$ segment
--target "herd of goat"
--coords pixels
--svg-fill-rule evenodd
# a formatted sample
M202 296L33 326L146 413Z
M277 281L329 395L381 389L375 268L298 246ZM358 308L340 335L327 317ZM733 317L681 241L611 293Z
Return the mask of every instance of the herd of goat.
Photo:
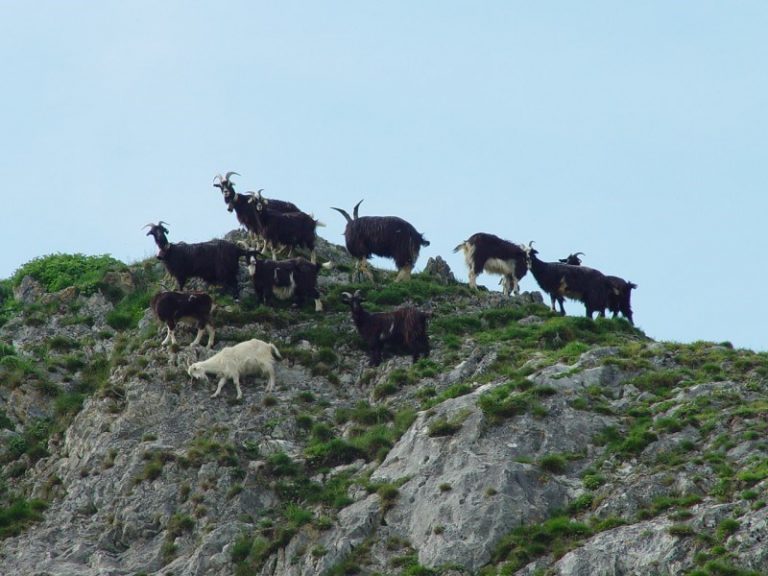
M166 325L167 335L161 344L176 344L175 329L180 320L194 320L198 331L191 345L198 345L207 330L207 348L212 349L215 332L211 319L215 303L206 292L183 292L187 279L198 278L209 284L220 286L235 298L239 295L238 278L241 258L245 258L256 298L267 304L275 297L301 306L309 299L314 300L316 312L323 309L317 278L322 265L318 264L315 251L317 220L290 202L265 198L260 192L236 193L232 179L236 171L214 177L214 186L220 189L227 207L247 231L252 241L249 246L220 239L199 243L169 243L167 222L146 225L158 248L157 257L177 282L179 291L162 291L152 298L151 307L158 319ZM556 262L541 261L533 244L518 245L487 233L476 233L454 248L454 252L463 252L468 271L470 287L476 288L477 276L484 272L501 275L504 295L519 294L519 283L529 270L543 291L550 295L553 312L557 302L561 314L565 315L564 302L565 297L583 302L588 317L610 310L615 318L619 313L632 324L631 293L636 284L582 265L578 252ZM347 222L344 234L347 251L357 262L357 271L374 281L367 260L373 255L393 259L398 271L395 282L409 279L421 248L430 244L410 223L396 216L357 216L361 201L354 207L352 217L342 208L332 208L344 216ZM367 346L371 366L381 364L384 348L411 355L414 361L430 355L427 327L429 314L408 305L389 312L371 313L363 309L361 291L353 293L343 292L343 300L350 305L352 319L360 336ZM274 362L282 359L275 345L254 339L223 349L206 360L192 364L188 369L190 377L206 379L209 373L221 378L213 397L218 395L227 379L232 379L241 398L239 378L264 371L269 375L268 392L275 384ZM311 258L290 257L296 249L309 250ZM287 249L287 258L277 259Z

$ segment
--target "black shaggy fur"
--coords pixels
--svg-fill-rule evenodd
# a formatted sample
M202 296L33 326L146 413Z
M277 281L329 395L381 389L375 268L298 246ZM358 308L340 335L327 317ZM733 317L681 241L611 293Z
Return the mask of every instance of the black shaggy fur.
M350 304L352 317L360 336L365 342L368 348L371 366L376 366L380 364L385 346L393 352L411 354L414 362L421 356L427 358L430 353L430 347L427 329L428 314L412 307L404 307L390 312L374 313L369 313L362 308L363 297L357 290L354 295L345 292L342 296L344 301Z
M488 233L476 233L454 248L453 252L463 251L466 263L469 269L469 283L471 287L476 288L476 278L484 271L491 273L502 274L504 283L504 295L509 295L511 289L515 294L519 294L519 281L526 275L528 268L528 258L527 251L520 246Z
M280 212L299 212L298 206L290 202L274 199L268 199L261 197L261 189L256 193L250 192L246 194L237 193L234 188L234 183L230 177L239 174L235 172L228 172L223 176L218 174L214 179L213 186L220 189L228 211L235 213L239 223L255 236L260 237L262 233L254 204L250 201L253 197L257 196L263 199L270 209Z
M370 216L358 217L358 211L361 200L354 208L352 217L345 211L339 208L331 208L343 214L347 222L344 234L348 253L362 262L374 255L393 259L399 272L398 279L409 277L410 272L419 256L420 248L431 244L411 224L401 218L394 216Z
M609 285L605 276L600 272L590 268L565 264L558 262L544 262L537 257L538 251L530 246L529 253L531 272L541 288L550 295L552 310L555 311L555 302L558 302L561 314L565 315L563 302L565 297L580 301L585 305L587 315L590 319L595 311L604 318L609 294Z
M256 218L264 239L273 246L278 245L288 247L291 251L295 248L305 248L311 251L311 258L314 263L315 257L316 229L318 222L311 216L303 212L280 212L271 208L272 202L258 195L250 198L251 203L255 209Z
M177 281L179 290L183 290L186 281L191 278L199 278L210 284L221 285L237 299L239 292L238 282L239 260L242 256L249 256L256 253L224 240L214 240L202 243L169 243L167 237L168 229L161 223L147 225L151 228L147 234L153 236L159 249L157 258L163 262L167 270Z
M251 256L249 260L249 271L257 299L269 304L275 293L276 288L280 289L285 297L293 299L298 306L302 306L307 299L314 299L316 303L316 310L319 306L320 293L317 287L317 278L321 265L312 263L303 258L298 258L278 261L274 260L264 260Z
M209 329L208 347L212 346L213 334L213 325L211 319L214 304L211 296L204 292L186 292L166 291L155 294L150 301L150 306L157 318L167 326L170 333L174 331L177 323L183 319L191 319L195 321L198 331Z
M631 290L638 288L637 284L625 280L619 277L608 275L606 277L609 283L610 287L607 303L607 307L612 313L612 317L616 318L620 312L628 321L633 326L633 312L631 306ZM581 265L582 261L579 257L580 252L578 252L558 261L577 266Z

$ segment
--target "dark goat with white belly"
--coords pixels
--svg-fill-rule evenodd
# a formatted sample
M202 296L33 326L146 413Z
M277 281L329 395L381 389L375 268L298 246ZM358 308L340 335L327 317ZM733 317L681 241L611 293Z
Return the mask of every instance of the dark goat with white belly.
M315 305L315 311L322 311L323 307L317 284L318 273L322 265L310 262L303 258L298 258L286 260L263 260L251 255L248 265L248 270L252 280L255 293L257 298L268 304L273 296L281 300L294 299L297 306L301 307L308 298L314 299Z
M411 354L414 362L421 356L425 358L430 355L430 346L427 331L427 322L429 314L412 307L403 307L390 312L370 313L362 308L363 297L358 289L353 295L347 292L342 293L342 300L350 305L353 320L360 336L365 342L369 352L370 366L376 366L381 363L384 346L397 353Z
M331 208L342 214L347 222L344 234L348 252L359 261L358 269L366 274L372 282L373 275L368 266L367 260L373 255L394 259L398 272L396 281L409 279L422 246L431 245L410 223L396 216L368 216L358 217L358 211L361 201L353 208L353 218L341 208Z
M310 215L300 211L292 212L282 212L275 210L269 206L274 202L259 195L252 196L249 200L255 210L256 219L260 228L262 237L272 246L272 257L276 260L276 252L274 247L278 245L288 247L291 253L295 248L305 248L311 251L311 262L316 262L315 244L316 240L316 227L321 224Z
M211 297L206 292L186 292L166 291L155 294L150 301L151 308L158 319L167 326L167 334L161 345L166 345L170 339L171 344L176 345L175 329L178 322L184 320L194 320L198 329L196 337L190 346L197 346L200 342L203 334L207 329L208 339L206 348L210 349L214 341L215 330L211 320L212 313L215 306Z
M177 281L179 290L183 290L186 281L191 278L199 278L210 284L221 285L237 299L239 292L238 282L239 264L239 258L257 253L225 240L217 240L201 243L170 243L167 238L168 229L162 221L157 224L149 224L145 226L151 228L147 234L153 237L159 249L157 258L163 262L167 270Z
M607 307L612 313L612 317L616 318L620 312L628 321L633 326L633 312L631 306L631 290L638 288L637 284L625 280L619 277L610 275L606 275L610 288L607 303ZM578 257L585 254L578 252L558 261L563 263L576 266L581 266L582 260Z
M606 277L600 272L594 269L581 266L575 266L558 262L544 262L537 257L538 251L532 247L534 242L530 242L528 250L531 272L542 290L549 294L551 299L552 310L555 311L555 302L558 302L561 314L565 316L564 303L564 297L580 301L585 305L587 315L590 319L595 311L604 318L607 305L610 286Z
M528 270L528 254L526 248L502 239L492 234L484 233L476 233L454 248L453 252L463 251L468 270L470 287L477 288L476 278L484 271L489 273L502 275L503 289L504 295L509 296L511 290L515 295L519 294L519 282L526 274Z

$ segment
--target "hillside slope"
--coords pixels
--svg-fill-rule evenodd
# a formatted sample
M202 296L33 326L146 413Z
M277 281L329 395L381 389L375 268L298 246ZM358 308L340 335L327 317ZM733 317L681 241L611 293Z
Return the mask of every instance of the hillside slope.
M623 321L554 316L535 292L509 300L424 274L397 286L383 270L377 287L351 283L350 265L338 247L324 245L321 254L343 263L322 275L326 312L257 305L246 288L239 302L219 298L216 349L253 337L275 342L286 359L278 366L276 391L265 395L263 377L247 378L240 403L230 382L218 399L209 398L215 384L189 380L185 367L211 353L201 348L161 348L163 331L146 309L147 298L160 285L163 270L152 260L128 267L111 262L92 284L48 290L45 277L13 279L15 299L6 298L0 361L0 573L11 575L193 575L446 574L603 575L635 574L742 575L768 573L766 488L768 357L722 343L655 343ZM413 365L408 357L390 357L378 368L370 369L340 292L361 288L373 310L411 302L431 311L432 356ZM189 330L179 333L182 345L193 338Z

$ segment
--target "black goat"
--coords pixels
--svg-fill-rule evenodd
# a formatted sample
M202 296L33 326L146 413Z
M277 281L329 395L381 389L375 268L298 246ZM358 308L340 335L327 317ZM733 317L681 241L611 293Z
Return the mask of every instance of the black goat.
M248 269L251 276L256 297L268 304L273 295L279 299L288 299L293 298L298 306L302 306L307 298L312 298L315 302L315 311L323 311L323 306L317 286L318 273L322 265L309 262L303 258L298 258L278 261L274 260L264 260L251 256L249 260Z
M370 313L364 310L361 304L364 300L359 290L353 295L347 292L342 293L342 300L350 305L352 317L359 334L368 347L371 367L381 364L383 351L385 346L397 353L411 354L414 362L418 360L419 356L428 357L430 353L430 346L427 331L427 322L429 314L412 307L405 307L388 312L376 313Z
M504 296L509 296L510 290L519 295L519 281L526 275L528 268L528 256L527 249L488 233L476 233L454 248L453 252L463 251L465 259L469 272L469 286L477 289L476 278L484 271L489 273L502 275Z
M211 320L212 312L215 306L211 297L206 292L184 292L166 291L155 294L150 301L151 308L159 320L167 325L167 337L163 340L162 345L166 345L170 339L172 345L177 344L174 331L177 323L182 320L195 320L198 331L196 337L190 346L197 346L200 342L205 329L208 333L208 341L206 347L210 349L213 345L215 330Z
M353 217L340 208L331 208L343 214L347 222L344 234L348 253L359 260L358 269L366 274L372 282L373 276L367 261L372 255L393 258L398 271L396 281L409 280L414 265L419 256L420 248L431 244L410 223L396 216L370 216L358 217L358 211L361 201L353 208Z
M628 321L632 325L634 325L631 304L631 291L639 286L616 276L608 275L606 277L610 286L607 303L607 307L612 313L612 317L616 318L620 312ZM585 254L578 252L558 261L572 265L579 266L582 262L579 256Z
M564 303L564 297L580 301L585 305L587 315L590 319L595 311L604 318L610 287L606 277L600 272L591 268L570 265L558 262L544 262L537 257L538 251L532 247L534 242L530 242L528 250L531 272L542 290L549 294L551 299L552 310L555 311L555 302L558 302L561 314L565 316Z
M152 235L159 249L157 258L163 262L167 270L177 281L179 290L183 290L186 281L190 278L197 277L210 284L221 285L237 299L239 292L238 282L239 260L242 256L249 256L257 253L225 240L217 240L201 243L170 243L167 239L168 230L161 220L158 224L146 224L150 229L147 235Z
M251 201L254 196L261 198L267 203L270 209L282 212L299 212L298 206L290 202L274 199L266 199L261 196L261 190L245 194L235 193L234 184L230 177L234 175L240 175L236 172L228 172L223 176L218 174L214 179L213 185L221 190L228 212L235 212L238 221L253 237L258 238L262 236L260 223L256 215L255 207Z
M249 201L253 205L261 234L267 242L272 245L272 257L276 259L275 245L287 246L291 253L294 248L307 248L311 253L310 259L312 263L316 262L315 244L316 240L316 227L321 224L310 215L300 211L290 212L282 212L272 209L270 205L273 201L264 198L259 194L251 197Z

